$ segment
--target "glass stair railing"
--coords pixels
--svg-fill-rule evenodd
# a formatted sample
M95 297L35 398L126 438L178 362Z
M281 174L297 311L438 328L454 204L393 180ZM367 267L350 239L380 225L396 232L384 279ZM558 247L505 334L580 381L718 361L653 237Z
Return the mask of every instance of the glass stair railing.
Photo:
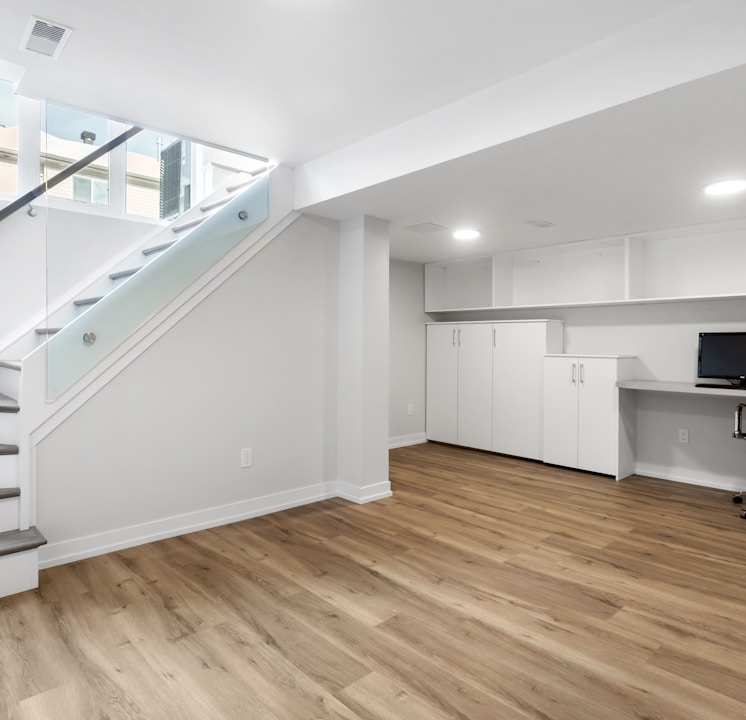
M92 298L89 309L49 337L47 344L48 398L53 400L83 377L178 296L268 217L268 190L269 176L267 172L247 181L248 186L202 206L203 215L171 226L172 231L179 234L179 238L145 266L134 272L105 296Z

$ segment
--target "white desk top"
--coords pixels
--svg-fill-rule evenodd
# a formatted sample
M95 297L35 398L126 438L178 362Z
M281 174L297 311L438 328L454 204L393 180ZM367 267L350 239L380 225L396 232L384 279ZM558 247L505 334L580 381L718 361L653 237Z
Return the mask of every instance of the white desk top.
M746 400L746 388L742 389L736 389L725 385L721 388L711 388L697 387L691 383L638 380L619 381L616 386L622 389L685 394L706 395L711 395L729 397L740 400L742 399Z

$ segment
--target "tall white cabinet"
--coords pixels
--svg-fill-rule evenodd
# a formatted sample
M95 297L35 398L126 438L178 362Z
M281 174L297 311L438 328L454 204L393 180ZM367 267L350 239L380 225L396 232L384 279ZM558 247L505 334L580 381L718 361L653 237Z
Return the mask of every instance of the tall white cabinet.
M563 324L557 321L539 321L535 322L505 322L492 324L493 341L492 360L492 451L532 459L542 459L543 405L543 354L560 352L563 348Z
M492 336L490 324L472 323L453 324L452 323L427 325L427 362L426 419L428 439L487 450L491 449L492 435Z
M628 474L629 459L627 455L631 452L631 439L626 436L627 429L621 419L617 382L634 377L635 358L628 356L582 356L548 355L544 360L543 460L547 463L596 472L620 478Z
M541 459L542 413L542 364L545 353L561 352L563 345L563 325L560 321L538 320L496 322L436 323L427 325L427 385L426 434L428 439L535 459Z

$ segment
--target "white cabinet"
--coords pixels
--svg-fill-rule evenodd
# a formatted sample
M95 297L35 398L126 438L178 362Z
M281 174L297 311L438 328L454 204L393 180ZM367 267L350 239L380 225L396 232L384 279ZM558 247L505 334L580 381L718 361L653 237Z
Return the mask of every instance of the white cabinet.
M553 355L544 358L544 407L543 462L611 475L617 478L624 474L621 468L627 464L621 450L627 446L620 421L619 392L616 382L634 377L634 357L610 356L575 356Z
M535 322L505 322L493 324L492 397L492 451L532 459L542 459L543 408L543 362L545 353L560 353L563 348L563 324L558 321L539 321Z
M542 365L545 352L561 352L563 345L563 326L561 322L540 320L490 323L440 323L427 325L427 388L426 433L428 439L535 459L541 459L542 413Z
M426 433L428 439L457 444L479 449L491 450L492 434L492 335L490 323L427 325L427 394Z

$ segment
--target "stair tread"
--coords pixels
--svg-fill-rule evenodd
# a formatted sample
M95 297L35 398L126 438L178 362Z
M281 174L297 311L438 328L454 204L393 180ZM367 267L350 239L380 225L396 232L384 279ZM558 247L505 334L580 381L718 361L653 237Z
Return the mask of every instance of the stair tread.
M14 413L19 411L19 406L16 400L5 395L0 392L0 412Z
M73 301L73 304L77 306L91 305L96 303L101 300L105 296L91 296L93 297L81 298L77 299Z
M6 488L0 487L0 500L5 499L16 497L20 496L20 488L16 487L10 487Z
M34 549L47 543L46 539L36 527L31 527L25 530L13 530L0 533L0 556L12 554Z
M230 195L226 196L226 197L206 203L200 206L200 210L203 212L208 212L224 205L231 201L234 197Z
M109 274L109 279L115 280L133 275L141 269L142 269L142 266L139 267L126 269L115 272Z
M196 226L202 223L207 217L201 216L194 219L185 222L178 225L175 225L171 228L174 233L178 233Z
M4 367L9 369L21 371L21 362L19 361L4 360L0 360L0 367Z
M4 444L0 443L0 455L18 455L19 449L17 445L8 444Z
M257 178L256 177L252 177L236 184L231 185L226 188L226 192L233 193L238 190L247 187L255 182Z
M142 254L147 256L148 255L160 252L172 246L176 241L174 240L154 246L142 250Z

